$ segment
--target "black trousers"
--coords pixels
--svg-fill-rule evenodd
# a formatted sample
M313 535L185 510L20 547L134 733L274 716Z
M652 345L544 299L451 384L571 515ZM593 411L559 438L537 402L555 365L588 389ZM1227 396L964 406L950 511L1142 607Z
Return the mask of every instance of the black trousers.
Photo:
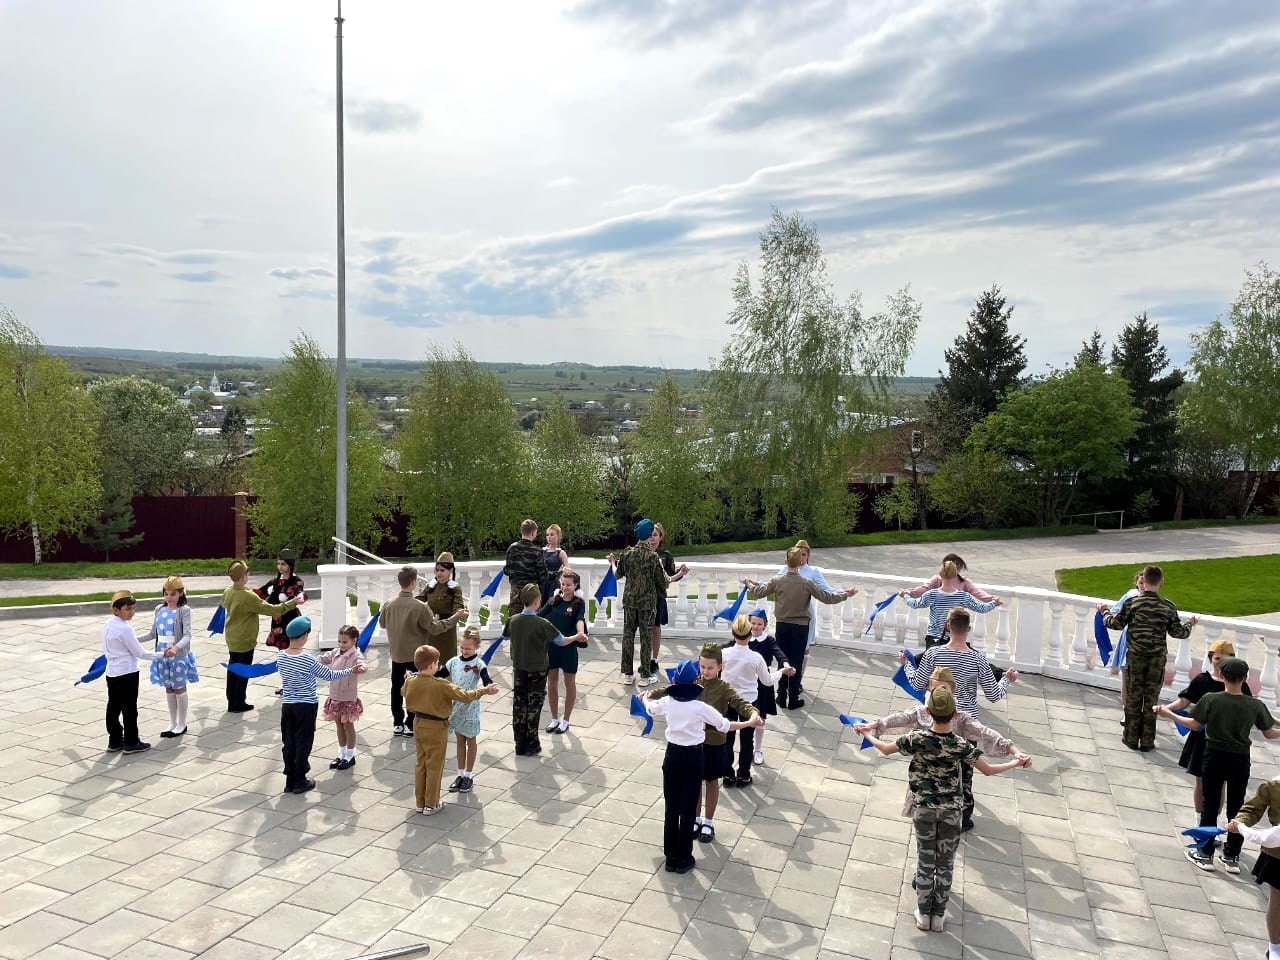
M1236 753L1215 749L1207 743L1202 763L1203 804L1200 819L1200 826L1217 826L1218 814L1222 801L1224 789L1226 794L1226 812L1229 820L1234 818L1245 800L1250 774L1250 755L1246 753ZM1225 843L1224 856L1239 857L1244 839L1239 833L1227 833ZM1216 845L1216 840L1211 838L1200 848L1211 855Z
M318 703L283 703L281 707L281 719L282 753L287 790L303 785L310 769L309 759L314 741Z
M110 745L132 746L140 741L137 721L138 715L137 704L139 689L139 673L135 672L115 677L106 677L108 696L105 720Z
M729 767L732 773L734 766L734 746L736 737L738 745L737 777L746 777L750 775L753 760L755 727L744 727L736 731L731 731L727 734L726 745ZM733 722L749 719L730 707L727 713L728 719Z
M803 691L802 680L808 636L808 625L788 623L779 621L777 625L776 638L790 666L795 667L796 673L792 676L782 676L779 681L778 688L779 705L784 705L800 697Z
M515 748L517 756L538 752L541 748L539 734L540 717L546 695L547 671L527 671L516 669L514 673L512 704L512 723Z
M663 849L667 865L675 868L693 863L694 823L703 783L703 745L684 746L668 743L663 763L663 792L665 804Z
M391 693L390 702L394 725L405 725L410 731L413 727L413 716L410 712L406 718L401 691L407 674L415 672L415 666L413 662L399 662L393 661L391 665Z
M229 710L243 709L247 704L246 700L248 684L248 679L236 675L228 671L226 678L226 697ZM228 663L251 664L253 660L254 650L242 652L228 652Z

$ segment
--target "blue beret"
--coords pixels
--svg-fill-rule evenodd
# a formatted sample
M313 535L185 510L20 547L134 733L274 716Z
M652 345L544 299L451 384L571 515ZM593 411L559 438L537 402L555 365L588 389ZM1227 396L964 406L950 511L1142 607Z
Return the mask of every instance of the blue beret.
M311 620L305 616L299 616L288 623L285 629L286 636L291 639L299 637L311 631L312 627Z
M644 518L635 525L634 533L638 540L644 540L649 538L652 534L654 530L654 522L647 518Z
M767 623L768 619L766 610L763 608L757 608L748 615L751 617L757 617L763 620Z

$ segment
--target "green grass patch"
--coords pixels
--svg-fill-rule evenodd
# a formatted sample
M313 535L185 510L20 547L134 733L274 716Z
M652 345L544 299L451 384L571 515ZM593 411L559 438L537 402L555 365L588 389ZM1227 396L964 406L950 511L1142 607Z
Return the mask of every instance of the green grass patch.
M0 608L9 607L23 607L75 603L108 602L115 592L99 592L94 593L71 595L39 595L33 596L0 598ZM134 595L140 604L150 601L160 602L162 594L158 593L138 593ZM219 591L194 591L188 593L188 597L221 596Z
M129 579L155 576L161 580L170 575L190 576L205 575L225 575L232 558L97 563L88 562L72 563L49 562L38 564L0 564L0 579L30 579L53 580L94 578ZM274 559L255 559L248 562L251 574L275 575L276 570ZM303 560L298 562L296 569L300 573L316 571L317 560Z
M1238 617L1274 612L1280 604L1274 585L1280 574L1280 554L1196 560L1154 561L1164 572L1165 582L1160 592L1183 610L1218 616ZM1140 567L1134 564L1107 565L1058 570L1056 576L1059 590L1069 593L1116 599L1132 586L1133 577Z

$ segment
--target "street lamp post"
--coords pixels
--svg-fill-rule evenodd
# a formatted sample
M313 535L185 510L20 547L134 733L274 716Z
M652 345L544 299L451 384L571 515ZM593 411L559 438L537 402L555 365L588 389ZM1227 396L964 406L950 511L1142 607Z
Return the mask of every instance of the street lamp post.
M347 515L347 399L346 376L346 278L345 245L343 71L342 26L341 0L337 0L336 33L336 173L337 213L337 326L336 383L337 396L336 425L336 488L335 535L337 539L336 559L338 563L346 563Z

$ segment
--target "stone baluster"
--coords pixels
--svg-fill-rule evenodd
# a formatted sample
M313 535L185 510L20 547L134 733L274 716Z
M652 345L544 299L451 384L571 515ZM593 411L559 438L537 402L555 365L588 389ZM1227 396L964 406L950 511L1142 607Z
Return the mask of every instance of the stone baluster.
M676 596L673 604L671 604L670 619L673 627L684 627L690 625L689 603L686 595L688 591L687 586L688 576L672 585L676 591Z
M1044 666L1044 640L1044 590L1038 590L1033 594L1025 594L1018 597L1018 617L1016 621L1014 645L1014 663L1017 668L1038 671ZM997 650L999 637L997 633Z
M839 635L842 639L846 637L856 639L859 628L856 610L856 602L852 597L840 606L840 624Z
M914 651L919 647L920 635L919 625L921 617L921 611L907 606L904 602L896 605L899 611L897 619L898 630L895 636L895 640L899 637L904 638L906 647Z
M1258 635L1257 639L1263 648L1263 663L1260 673L1260 688L1257 696L1270 707L1276 706L1277 690L1277 651L1280 647L1280 638L1273 637L1266 635ZM1246 637L1237 631L1237 640L1243 644Z
M977 651L986 655L987 653L986 637L987 629L987 616L980 614L974 614L973 621L973 628L970 638L970 645Z
M461 587L463 575L466 579L465 604L469 614L463 629L474 626L480 627L480 582L482 574L476 571L470 571L466 572L458 571L457 575Z
M1180 640L1174 660L1174 673L1171 688L1175 690L1183 689L1189 681L1192 662L1191 649L1193 634Z
M707 625L714 611L710 611L707 596L707 591L704 585L710 582L714 582L711 577L704 577L700 574L694 578L694 591L695 595L692 626L701 627Z
M1065 603L1060 599L1054 598L1049 601L1050 615L1050 623L1047 654L1045 660L1045 665L1057 668L1061 667L1063 663L1062 652L1063 637L1062 632L1062 620Z
M1072 671L1085 672L1089 671L1088 644L1090 636L1089 627L1093 619L1093 609L1076 604L1072 608L1076 621L1073 639L1069 666Z
M322 564L318 569L322 587L320 605L323 624L327 626L327 633L331 636L336 635L336 628L348 623L348 609L347 578L345 574L338 572L341 568L337 565ZM304 605L304 612L309 605L313 600Z
M368 576L361 576L356 579L357 597L355 616L361 627L370 617L370 601L372 597L374 586L374 580ZM344 625L340 623L338 627Z
M1010 659L1009 638L1009 608L1005 603L996 608L997 613L996 624L996 642L995 657L1002 662Z

